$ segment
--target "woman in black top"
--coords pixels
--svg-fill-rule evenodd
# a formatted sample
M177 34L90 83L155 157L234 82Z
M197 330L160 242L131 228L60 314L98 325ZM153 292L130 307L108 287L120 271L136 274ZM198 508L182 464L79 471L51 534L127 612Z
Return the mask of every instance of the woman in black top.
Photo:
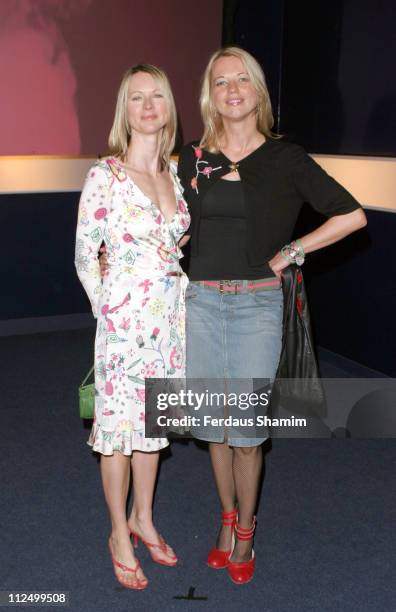
M236 378L260 377L273 379L279 358L282 322L280 281L282 270L291 263L302 264L305 254L334 243L366 224L365 214L353 197L326 173L298 146L284 143L272 134L273 119L269 95L261 68L253 57L241 49L230 47L214 53L209 62L204 77L201 95L201 108L205 129L201 141L187 145L181 152L178 170L192 219L189 233L191 237L190 283L186 300L187 314L187 375L194 378L224 378L229 385ZM241 585L253 577L255 557L252 547L258 486L262 462L260 439L238 439L225 427L218 438L218 431L201 430L193 433L199 438L208 440L214 473L222 508L222 525L215 548L209 552L208 565L215 568L227 567L231 579ZM327 216L328 220L314 231L289 244L296 219L304 201Z

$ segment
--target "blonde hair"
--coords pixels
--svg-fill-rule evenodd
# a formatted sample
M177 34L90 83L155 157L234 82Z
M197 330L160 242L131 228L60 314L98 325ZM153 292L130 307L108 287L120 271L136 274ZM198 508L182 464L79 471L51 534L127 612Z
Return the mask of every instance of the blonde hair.
M142 72L149 74L155 79L162 90L168 103L168 110L169 116L166 124L163 128L159 154L160 162L162 168L169 166L170 158L175 145L176 132L177 126L177 113L174 99L169 81L164 71L156 66L149 64L138 64L128 69L123 76L118 93L114 119L112 127L110 131L108 142L111 154L124 160L127 152L131 137L127 114L128 89L130 77L137 73Z
M254 57L243 49L234 46L230 46L218 50L212 55L207 66L203 76L200 100L201 113L204 126L204 132L200 142L200 146L212 152L219 152L219 140L223 132L223 123L221 117L217 112L212 99L212 72L214 63L219 59L223 57L235 57L241 60L245 67L251 81L256 90L258 98L257 111L257 130L267 137L279 137L271 131L274 122L270 98L264 74L262 68Z

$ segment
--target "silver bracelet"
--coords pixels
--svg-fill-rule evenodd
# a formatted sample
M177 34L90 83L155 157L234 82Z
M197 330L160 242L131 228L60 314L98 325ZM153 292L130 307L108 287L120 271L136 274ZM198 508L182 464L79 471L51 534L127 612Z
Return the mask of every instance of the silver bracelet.
M296 240L291 243L286 245L281 249L280 253L283 257L288 263L294 263L300 266L304 263L305 259L305 253L304 249L300 240Z

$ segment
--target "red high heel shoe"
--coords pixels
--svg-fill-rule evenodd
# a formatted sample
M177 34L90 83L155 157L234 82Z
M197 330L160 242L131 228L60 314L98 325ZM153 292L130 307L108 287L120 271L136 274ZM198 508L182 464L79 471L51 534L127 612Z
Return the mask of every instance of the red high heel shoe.
M207 562L208 566L214 569L222 569L228 566L229 559L232 553L232 549L224 551L215 547L211 549L208 555ZM235 509L230 512L222 512L222 526L230 526L233 532L237 514L237 510Z
M227 568L231 580L236 584L244 584L248 582L253 578L255 563L255 554L252 548L252 558L246 562L236 562L229 560ZM243 540L245 541L253 539L256 523L256 518L254 515L252 527L248 528L242 528L236 521L235 530L235 535L239 540Z
M142 542L148 549L150 554L153 561L159 564L170 567L174 567L178 562L178 558L174 555L169 555L167 552L167 545L161 535L159 534L160 544L153 544L146 541L140 536L135 533L131 531L130 533L133 537L133 543L135 548L137 548L139 537ZM158 549L170 558L170 561L167 561L159 557L154 553L152 549Z
M148 580L140 581L136 577L137 583L136 584L132 584L125 581L122 578L116 571L116 567L120 568L125 572L130 572L136 576L136 572L140 569L140 563L136 558L136 565L133 569L120 562L114 558L112 546L110 539L108 544L114 569L115 576L118 582L124 587L130 589L138 590L142 590L146 588L148 584Z

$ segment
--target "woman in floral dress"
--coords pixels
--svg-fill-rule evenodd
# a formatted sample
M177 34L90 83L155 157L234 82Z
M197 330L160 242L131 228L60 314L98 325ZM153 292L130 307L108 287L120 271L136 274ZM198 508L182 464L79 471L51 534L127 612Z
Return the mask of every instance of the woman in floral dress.
M79 277L89 297L97 324L95 347L95 415L88 443L101 455L101 469L104 492L111 516L112 528L109 544L117 580L127 588L144 589L148 583L133 552L129 535L139 536L149 548L153 560L165 565L176 565L177 558L155 529L152 520L152 502L160 449L168 445L166 438L144 438L145 400L145 378L184 377L184 293L187 281L178 261L182 256L178 243L189 225L190 219L174 167L169 158L174 145L176 126L176 111L168 80L162 71L150 65L139 65L127 71L122 81L118 95L114 121L109 140L112 156L99 161L89 170L80 200L76 247L76 266ZM108 272L102 281L97 257L102 241L105 245L108 258ZM131 467L133 476L134 501L130 518L126 518L126 503Z

